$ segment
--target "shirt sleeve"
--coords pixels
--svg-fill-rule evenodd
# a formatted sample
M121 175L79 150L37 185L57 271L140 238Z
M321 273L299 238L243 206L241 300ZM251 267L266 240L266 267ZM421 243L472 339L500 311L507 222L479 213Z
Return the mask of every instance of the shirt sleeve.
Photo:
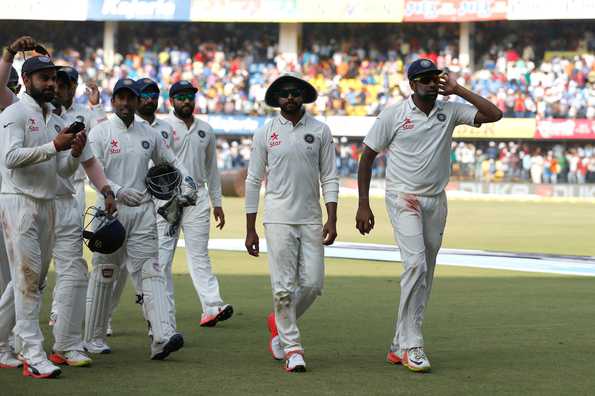
M468 104L458 103L450 103L453 109L452 109L455 122L455 125L461 125L478 126L480 125L475 123L475 117L477 113L477 108L473 106Z
M336 153L331 132L328 126L325 126L321 137L320 156L320 181L325 203L334 202L338 202L339 184L339 179L336 167Z
M380 113L364 140L364 144L376 152L380 152L388 147L394 136L394 113L391 108L387 108Z
M222 203L221 182L219 171L217 167L216 138L214 133L210 129L210 138L206 149L205 160L207 179L207 184L211 202L213 207L221 207Z
M264 139L265 129L263 128L256 131L253 138L252 148L245 186L245 195L246 193L245 208L247 214L253 213L257 213L259 204L259 198L261 185L266 171L267 161L266 143Z
M25 167L47 161L55 157L57 152L52 140L51 142L35 147L24 147L25 133L25 120L22 114L15 114L23 109L10 108L3 114L2 121L3 133L5 137L7 144L4 150L4 162L7 169L12 169Z

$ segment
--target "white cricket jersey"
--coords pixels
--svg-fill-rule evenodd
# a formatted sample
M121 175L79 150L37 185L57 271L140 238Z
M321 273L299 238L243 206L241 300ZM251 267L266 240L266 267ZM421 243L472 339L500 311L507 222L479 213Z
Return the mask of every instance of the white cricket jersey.
M200 186L207 185L211 203L213 207L221 207L222 203L221 182L220 175L217 166L216 143L216 136L211 126L207 123L195 117L190 129L186 126L185 122L177 117L172 113L165 119L173 127L173 132L169 137L168 142L176 156L180 159L195 181Z
M294 127L292 122L280 115L274 118L254 133L252 150L246 182L246 213L257 213L260 187L265 174L267 179L266 185L264 223L303 224L322 224L322 215L320 205L320 191L321 185L325 203L338 201L339 182L335 159L335 149L329 127L306 113Z
M37 199L54 199L56 195L58 171L62 175L72 175L79 164L79 160L72 157L69 150L57 152L53 142L54 137L64 126L63 120L52 112L49 104L46 119L41 108L29 94L24 93L19 101L6 108L0 116L0 125L3 131L0 135L2 184L1 191L7 194L22 194Z
M145 123L133 121L128 128L119 117L114 114L106 121L99 124L92 129L89 137L90 143L96 158L102 163L106 176L113 191L117 194L120 188L127 187L146 193L145 178L151 161L157 164L164 162L170 163L179 169L183 177L187 175L187 171L176 158L172 151L166 146L164 139ZM143 202L148 202L152 198L147 194Z
M100 122L107 120L107 116L101 104L90 107L76 103L73 103L68 109L63 108L60 116L64 119L67 126L76 121L83 122L85 125L85 131L88 135L91 129ZM85 178L85 172L81 165L77 170L74 176L74 181L83 181Z
M434 107L428 115L418 109L411 98L386 108L382 111L364 140L365 144L374 151L379 152L388 148L388 159L386 179L386 190L425 196L433 196L441 193L447 185L450 173L450 151L453 132L455 127L462 124L474 126L474 121L477 110L474 106L452 102L436 101Z

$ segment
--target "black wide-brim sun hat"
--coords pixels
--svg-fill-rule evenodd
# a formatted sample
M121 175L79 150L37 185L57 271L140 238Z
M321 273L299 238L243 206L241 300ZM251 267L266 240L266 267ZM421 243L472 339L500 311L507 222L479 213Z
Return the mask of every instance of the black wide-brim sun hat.
M265 95L265 103L271 107L279 107L277 91L278 92L283 83L288 82L294 82L300 87L303 93L302 96L304 105L316 101L318 95L316 89L309 83L303 79L299 74L290 72L291 73L285 73L276 79L268 88Z

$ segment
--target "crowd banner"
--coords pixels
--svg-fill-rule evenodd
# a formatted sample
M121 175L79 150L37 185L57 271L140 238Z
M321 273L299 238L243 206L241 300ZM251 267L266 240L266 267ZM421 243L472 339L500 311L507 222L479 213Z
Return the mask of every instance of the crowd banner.
M458 22L475 21L506 20L508 9L508 0L404 0L403 22Z
M83 21L87 19L87 1L82 0L9 0L2 2L0 16L0 20L48 20L71 21Z
M535 140L582 140L586 139L591 140L595 140L595 123L593 120L585 119L545 119L537 121L535 136Z
M403 0L334 1L305 0L191 0L191 21L216 22L339 22L345 23L364 22L391 22L395 23L402 22Z
M535 134L536 124L535 118L504 118L495 123L490 123L482 124L479 128L463 125L456 127L454 133L454 138L459 139L469 138L492 139L533 139Z
M509 20L537 20L560 19L577 19L581 20L588 19L595 19L595 0L508 0L508 11L507 16Z
M124 21L190 21L190 0L89 0L88 7L88 20L107 21L113 20Z

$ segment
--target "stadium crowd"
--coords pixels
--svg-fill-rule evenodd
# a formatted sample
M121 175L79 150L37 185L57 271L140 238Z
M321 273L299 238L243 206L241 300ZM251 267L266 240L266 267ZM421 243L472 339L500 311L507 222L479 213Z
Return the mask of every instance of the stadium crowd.
M303 50L296 60L280 55L277 47L278 27L272 24L205 24L133 23L123 24L118 31L119 43L113 67L108 67L101 45L101 25L82 30L78 23L63 24L44 35L59 61L77 66L83 80L96 80L102 88L103 102L109 111L110 89L118 78L148 76L158 81L161 89L160 112L170 111L167 93L171 84L182 79L190 80L201 88L197 98L197 112L205 114L241 114L264 115L272 110L263 105L265 88L284 70L301 71L319 91L319 98L311 107L312 113L323 115L376 115L386 106L399 101L410 94L403 67L417 57L429 57L439 65L459 74L460 82L497 104L507 117L595 118L595 55L595 29L587 23L549 22L546 30L541 22L525 22L511 28L513 22L476 24L474 35L475 67L462 66L458 58L458 24L412 24L363 26L355 24L346 25L306 24L303 30ZM26 28L16 24L8 29L12 34ZM85 102L84 88L81 84L79 100Z
M461 142L452 142L451 159L452 179L484 182L524 182L553 184L564 183L574 184L595 183L595 146L590 144L582 145L571 145L557 144L546 146L533 143L503 142ZM229 139L219 138L217 142L217 158L219 170L231 170L247 166L250 159L251 138ZM335 138L337 167L341 177L357 177L358 164L363 147L360 141L349 141L345 136L339 139ZM385 178L386 154L381 152L375 160L372 173L374 178Z

